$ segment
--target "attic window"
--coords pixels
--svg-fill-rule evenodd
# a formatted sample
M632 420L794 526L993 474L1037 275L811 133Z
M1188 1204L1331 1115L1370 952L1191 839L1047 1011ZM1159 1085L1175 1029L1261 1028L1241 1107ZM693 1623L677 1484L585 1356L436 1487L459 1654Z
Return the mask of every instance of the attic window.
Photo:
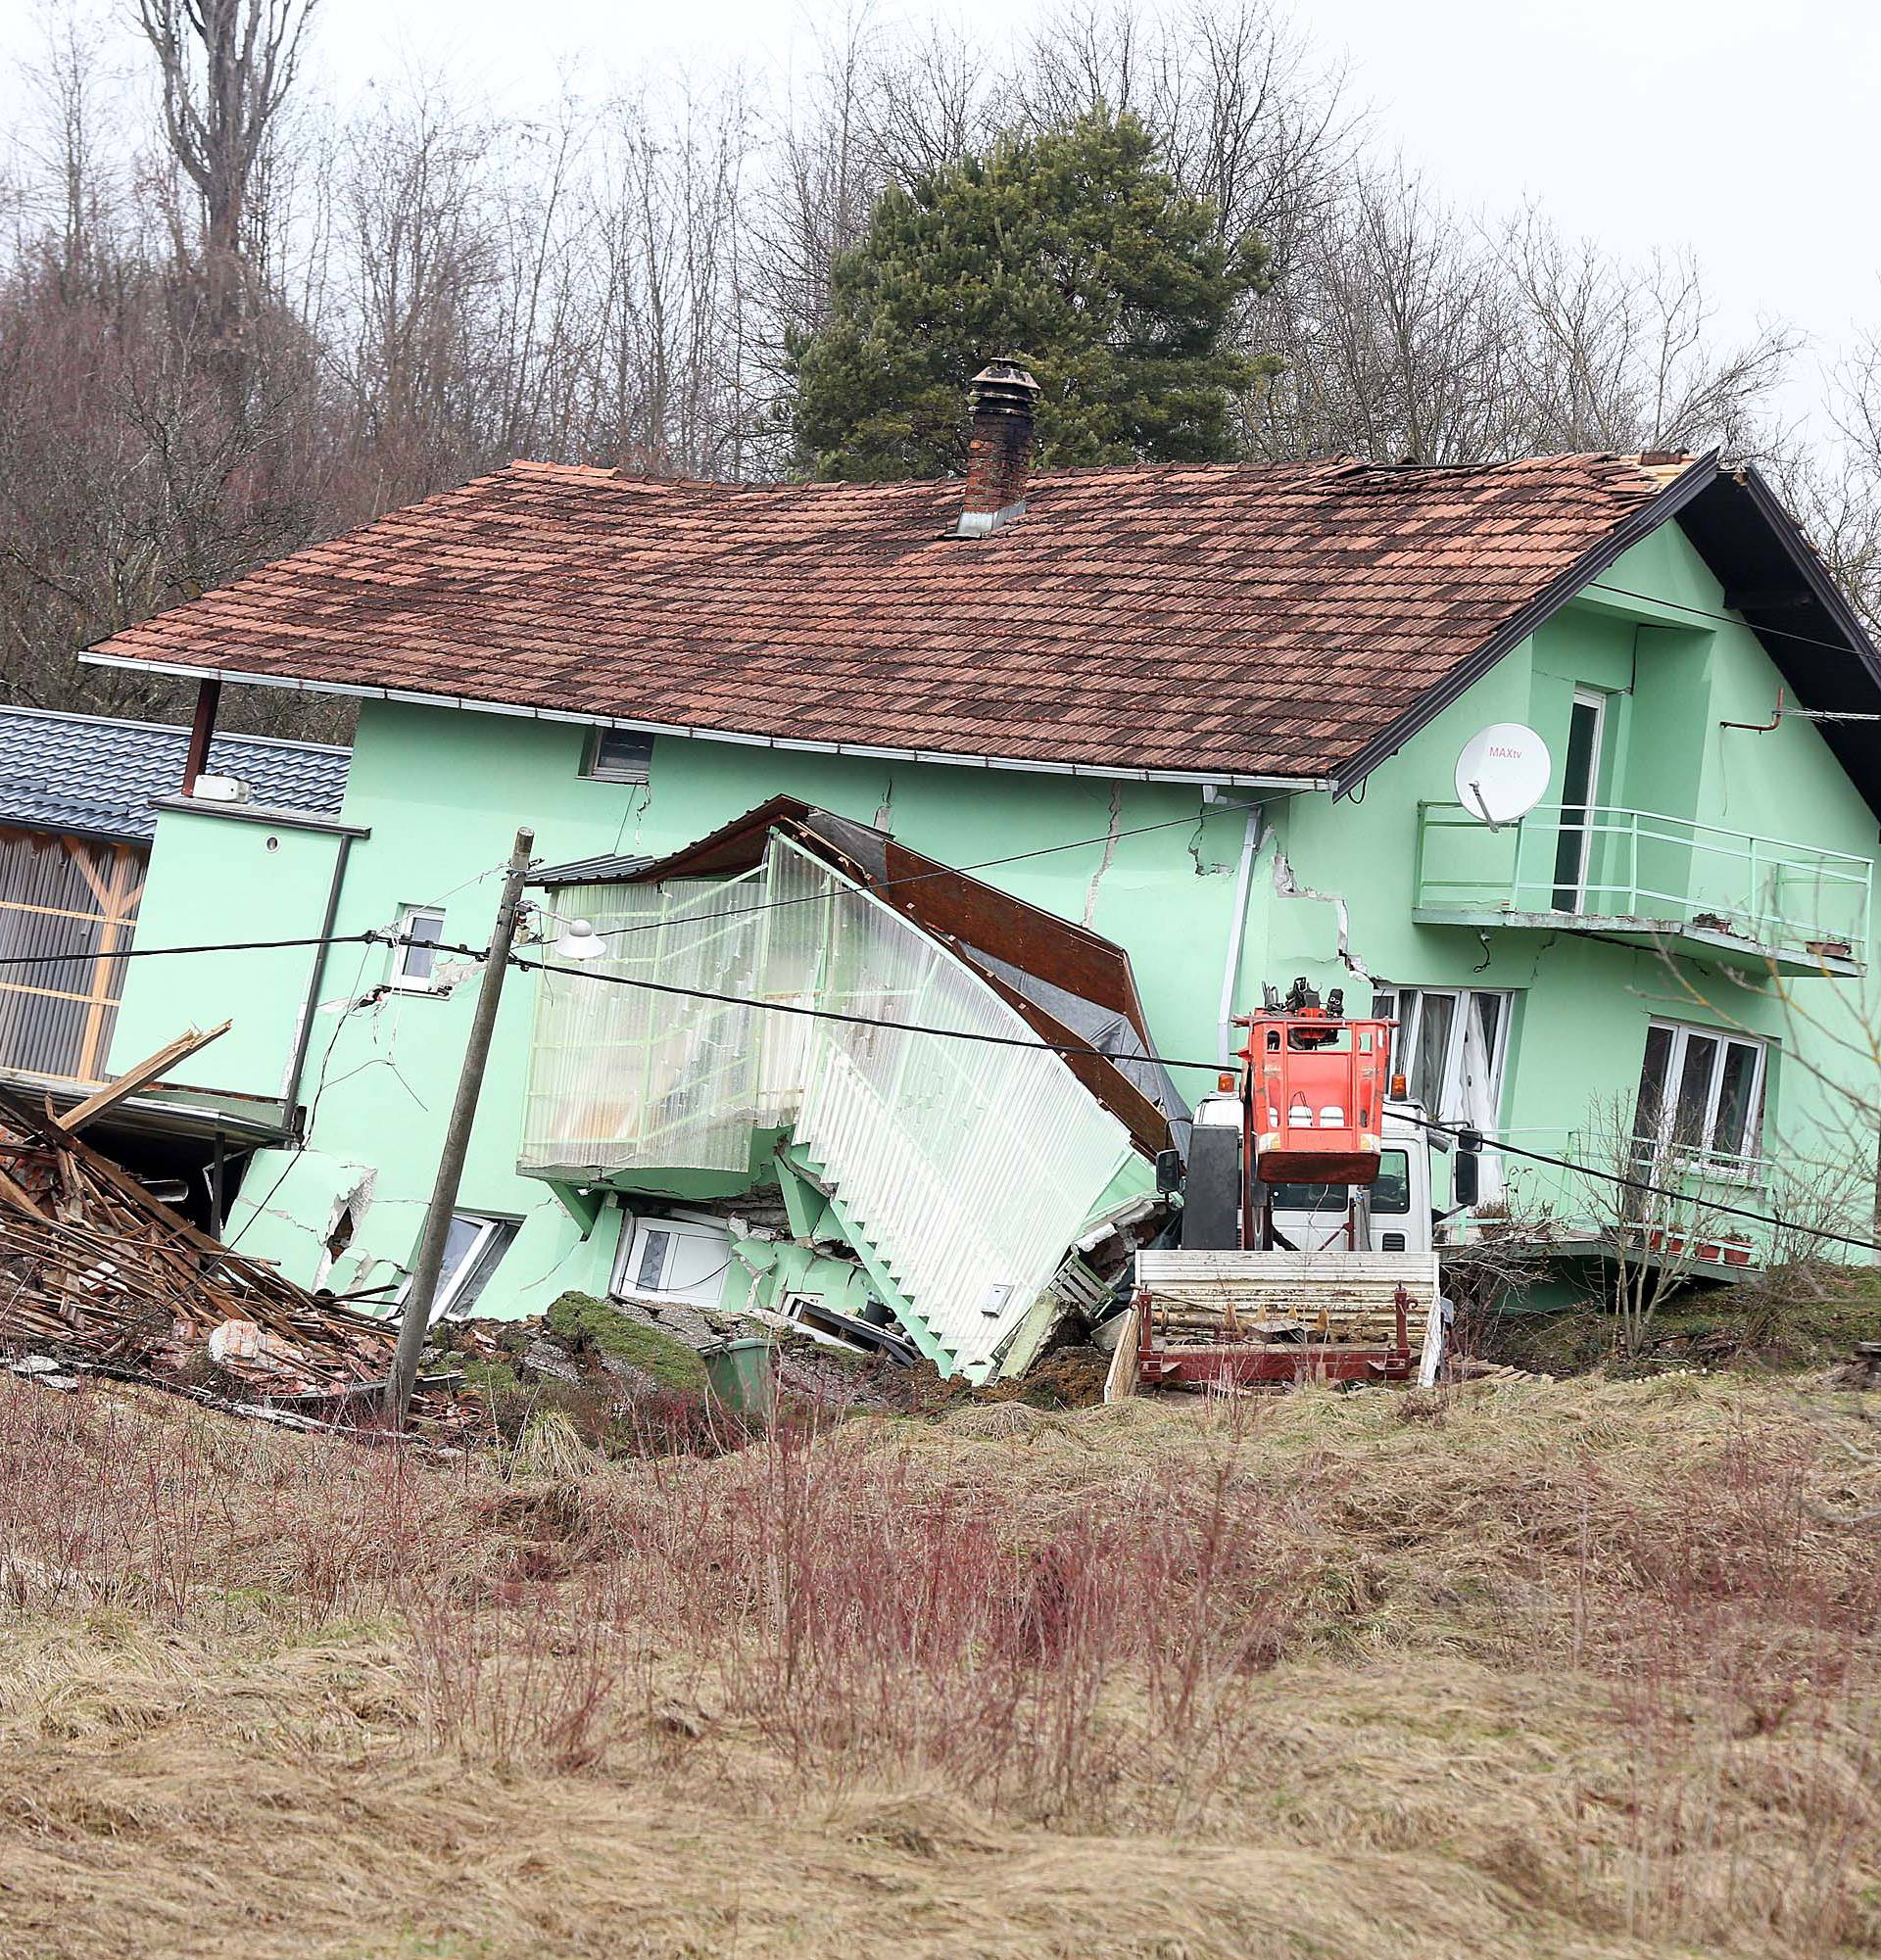
M589 779L626 783L647 783L649 778L653 737L646 732L615 728L599 728L589 738L581 774Z

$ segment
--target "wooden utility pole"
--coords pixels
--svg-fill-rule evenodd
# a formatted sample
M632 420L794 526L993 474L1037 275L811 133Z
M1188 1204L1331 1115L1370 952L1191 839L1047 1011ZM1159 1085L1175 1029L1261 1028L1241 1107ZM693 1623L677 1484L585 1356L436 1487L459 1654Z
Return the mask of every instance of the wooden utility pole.
M519 829L507 869L461 1067L458 1086L447 1129L404 1311L392 1371L386 1388L385 1410L395 1429L404 1428L436 1296L446 1243L456 1206L534 841L532 829Z

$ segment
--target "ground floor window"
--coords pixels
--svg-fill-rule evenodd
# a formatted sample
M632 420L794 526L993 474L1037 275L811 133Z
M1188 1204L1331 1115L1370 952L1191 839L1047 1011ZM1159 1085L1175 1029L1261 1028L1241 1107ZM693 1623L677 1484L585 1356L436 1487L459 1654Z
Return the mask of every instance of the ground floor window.
M636 1218L625 1213L609 1290L614 1299L680 1303L710 1308L718 1304L733 1258L729 1232L723 1224L666 1217Z
M1716 1168L1748 1175L1754 1171L1759 1153L1767 1055L1766 1044L1754 1038L1676 1023L1653 1022L1648 1029L1635 1109L1634 1137L1640 1156L1702 1159Z
M447 1235L431 1318L464 1318L472 1314L478 1299L521 1227L516 1219L464 1212L454 1214ZM409 1276L397 1294L397 1303L402 1306L411 1284Z
M1393 1043L1393 1070L1406 1077L1407 1093L1439 1120L1493 1131L1499 1118L1511 996L1502 991L1402 987L1374 993L1374 1014L1400 1023Z

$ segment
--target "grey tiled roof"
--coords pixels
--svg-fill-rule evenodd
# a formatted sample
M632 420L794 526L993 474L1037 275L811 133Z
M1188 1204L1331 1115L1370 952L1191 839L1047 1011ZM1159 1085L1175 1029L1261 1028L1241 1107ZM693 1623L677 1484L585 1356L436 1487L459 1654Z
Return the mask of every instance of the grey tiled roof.
M187 728L0 705L0 824L76 833L129 841L150 840L156 828L154 801L180 789L189 734ZM324 816L339 814L351 754L346 748L236 735L217 735L211 745L211 770L249 783L256 804Z

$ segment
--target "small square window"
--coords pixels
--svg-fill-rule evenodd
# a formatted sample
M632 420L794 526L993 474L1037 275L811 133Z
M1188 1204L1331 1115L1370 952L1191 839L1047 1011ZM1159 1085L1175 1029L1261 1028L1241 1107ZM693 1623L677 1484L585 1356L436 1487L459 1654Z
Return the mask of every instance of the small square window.
M646 783L649 779L653 738L649 733L627 729L603 728L594 731L587 747L582 774L592 779L627 783Z
M400 911L399 939L394 947L390 985L397 990L430 992L436 989L436 969L439 943L443 936L445 916L442 910L407 906Z

